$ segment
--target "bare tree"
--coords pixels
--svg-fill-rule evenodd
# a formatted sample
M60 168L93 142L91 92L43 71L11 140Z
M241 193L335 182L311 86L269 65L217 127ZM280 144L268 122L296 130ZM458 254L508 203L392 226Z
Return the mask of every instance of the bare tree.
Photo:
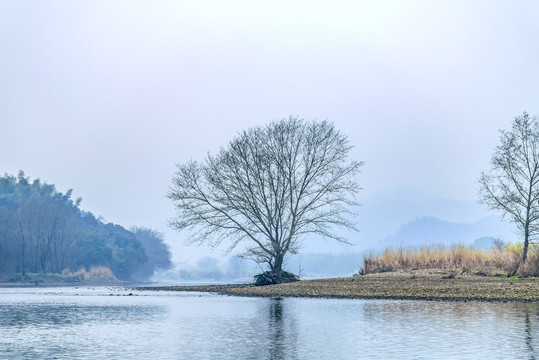
M522 257L514 269L510 271L509 276L513 275L517 272L520 265L526 262L529 243L535 241L539 232L539 125L535 117L531 117L525 112L520 116L514 118L511 131L500 131L501 144L495 148L490 172L481 174L479 181L480 185L480 201L485 204L491 209L501 212L503 217L516 224L523 236L524 242Z
M335 227L355 229L353 223L348 220L350 206L355 205L354 196L360 189L356 181L362 162L348 161L348 153L352 149L347 137L335 129L331 122L306 121L293 117L243 131L215 156L208 155L202 164L194 161L180 165L172 180L173 184L167 196L173 201L178 215L169 223L175 230L192 229L188 243L207 243L216 248L224 239L229 243L228 252L245 240L249 245L243 255L269 265L270 271L275 274L281 273L284 258L288 252L295 253L299 248L301 235L316 234L342 242L348 241L331 230Z

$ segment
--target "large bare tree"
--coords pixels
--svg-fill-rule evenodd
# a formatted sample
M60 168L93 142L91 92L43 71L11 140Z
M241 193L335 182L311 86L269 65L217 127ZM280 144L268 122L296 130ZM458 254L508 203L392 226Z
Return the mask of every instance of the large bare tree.
M210 155L201 163L194 161L177 165L177 171L172 180L173 184L167 196L173 201L178 215L169 224L176 230L191 229L188 243L208 244L216 248L224 239L229 244L228 252L242 242L248 244L243 255L269 265L271 273L277 274L281 272L286 253L294 253L299 249L301 235L315 234L342 242L348 241L333 231L337 226L354 230L354 225L349 219L350 207L355 204L354 195L360 190L356 178L363 163L347 160L351 147L347 137L337 130L330 121L306 121L293 117L259 127L255 127L241 132L214 156Z
M503 217L516 224L523 237L524 242L522 258L508 275L513 275L517 272L520 265L526 262L529 244L536 239L539 232L539 125L535 117L530 117L526 112L522 115L514 118L511 131L500 130L500 136L501 144L496 147L493 155L491 168L489 173L482 173L479 180L480 186L480 201L485 204L491 209L501 212Z

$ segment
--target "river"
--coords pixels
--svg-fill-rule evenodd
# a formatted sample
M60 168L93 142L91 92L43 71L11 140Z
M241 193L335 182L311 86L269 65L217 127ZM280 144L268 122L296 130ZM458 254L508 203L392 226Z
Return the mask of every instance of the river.
M539 359L539 304L468 302L279 298L258 298L223 296L205 293L137 291L120 287L66 287L62 288L0 288L0 359L279 359Z

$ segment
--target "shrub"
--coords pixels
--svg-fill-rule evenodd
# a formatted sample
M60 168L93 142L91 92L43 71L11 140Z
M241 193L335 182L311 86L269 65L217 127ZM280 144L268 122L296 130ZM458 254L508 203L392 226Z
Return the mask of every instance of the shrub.
M259 286L277 284L293 282L299 281L299 277L296 275L285 271L281 271L276 273L270 271L266 271L262 273L254 276L254 285Z

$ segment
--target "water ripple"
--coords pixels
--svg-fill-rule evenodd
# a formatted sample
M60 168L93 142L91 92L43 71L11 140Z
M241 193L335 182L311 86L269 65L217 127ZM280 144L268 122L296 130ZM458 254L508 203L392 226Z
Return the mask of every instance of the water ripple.
M35 289L0 289L0 359L124 359L128 358L183 359L395 359L539 359L539 304L460 302L360 300L232 297L198 293L140 292L122 288L97 288Z

